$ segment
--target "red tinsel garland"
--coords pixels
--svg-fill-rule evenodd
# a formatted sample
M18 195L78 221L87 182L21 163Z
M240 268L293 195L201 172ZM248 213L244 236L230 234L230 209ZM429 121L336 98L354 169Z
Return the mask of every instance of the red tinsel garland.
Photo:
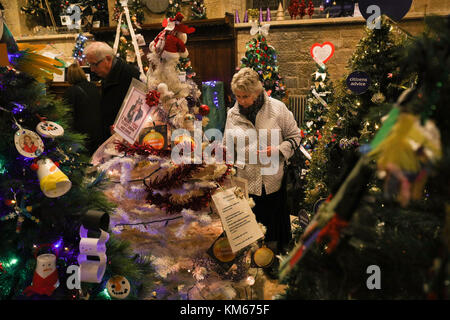
M209 192L204 195L196 197L191 198L188 203L179 204L175 204L171 202L170 198L171 194L164 195L164 196L158 193L154 194L151 192L148 193L147 200L148 202L155 205L160 208L165 208L168 215L169 214L180 213L183 209L190 209L196 211L198 211L205 207L208 207L211 196Z
M130 143L119 142L115 142L116 146L116 150L120 152L125 152L126 155L128 155L132 156L137 154L138 155L147 155L145 156L151 155L163 157L167 157L171 155L171 151L170 149L166 150L159 150L155 149L149 145L145 144L141 144L135 143L132 145L128 144Z
M208 206L210 202L211 198L211 192L209 191L204 194L204 195L191 198L188 203L179 204L175 204L170 201L171 194L162 195L158 193L153 194L153 190L151 188L147 188L148 194L146 200L151 204L155 205L160 208L164 208L167 210L167 214L172 214L181 212L184 209L190 209L196 211L198 211ZM223 183L226 177L231 173L232 165L227 165L227 170L221 177L215 180L220 184Z
M181 212L182 209L190 209L197 211L208 206L211 198L210 191L202 196L192 198L188 203L180 204L173 204L170 199L170 194L162 196L160 193L153 194L153 190L160 190L170 188L176 188L182 185L185 181L191 177L193 173L199 170L205 166L204 164L184 164L175 169L170 176L168 175L155 181L150 184L146 184L148 193L146 200L150 203L162 208L166 208L168 214ZM169 157L171 154L171 150L157 150L147 145L141 145L137 143L131 145L127 143L116 141L116 150L123 152L128 156L139 155L153 155L163 157ZM232 168L231 164L227 164L227 169L223 175L215 181L221 184L231 172ZM222 147L223 157L226 157L226 149Z
M147 185L148 188L156 190L163 190L169 188L177 188L179 187L196 172L205 166L204 165L194 164L185 164L179 166L169 174L167 174L161 178L156 178L153 182L149 182Z

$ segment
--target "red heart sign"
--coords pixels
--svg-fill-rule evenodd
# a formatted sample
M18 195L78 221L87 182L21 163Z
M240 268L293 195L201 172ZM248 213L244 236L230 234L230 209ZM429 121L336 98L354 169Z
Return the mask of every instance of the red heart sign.
M333 56L335 49L334 45L330 42L325 42L322 44L316 43L312 46L310 51L311 55L314 59L323 63L325 63Z

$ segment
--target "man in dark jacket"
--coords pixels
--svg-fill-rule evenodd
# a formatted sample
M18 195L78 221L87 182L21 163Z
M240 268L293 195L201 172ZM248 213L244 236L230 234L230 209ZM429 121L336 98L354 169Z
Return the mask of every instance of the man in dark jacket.
M103 118L102 128L103 126L104 141L112 134L110 128L113 124L128 90L133 77L139 80L140 73L138 69L134 66L128 64L118 57L115 57L113 49L107 44L103 42L93 42L86 47L85 51L86 61L89 63L91 71L95 73L102 78L102 89L101 110Z

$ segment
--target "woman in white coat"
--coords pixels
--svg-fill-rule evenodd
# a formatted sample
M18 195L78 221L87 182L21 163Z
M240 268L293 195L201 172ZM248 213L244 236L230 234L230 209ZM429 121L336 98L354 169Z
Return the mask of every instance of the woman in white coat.
M293 116L284 103L268 96L264 89L257 72L250 68L242 68L232 77L231 88L236 98L236 104L228 111L223 142L227 149L228 162L233 162L237 172L237 176L248 180L249 194L254 200L256 205L253 209L257 220L266 227L265 241L269 247L279 252L288 244L291 238L291 232L289 215L285 209L285 195L282 186L284 162L294 153L288 139L293 138L299 145L300 141L300 131ZM234 156L230 157L231 150Z

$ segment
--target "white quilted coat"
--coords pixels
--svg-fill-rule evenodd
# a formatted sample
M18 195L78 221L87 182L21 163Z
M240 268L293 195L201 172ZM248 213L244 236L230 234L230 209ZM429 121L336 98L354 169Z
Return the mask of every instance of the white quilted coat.
M256 116L255 126L244 116L239 111L239 107L237 103L228 111L223 141L223 145L227 146L227 140L234 139L234 164L237 169L237 176L248 180L249 193L260 196L262 193L262 187L263 183L267 195L273 193L280 189L282 182L284 161L288 159L292 156L293 152L291 145L286 139L293 138L299 145L301 137L299 129L291 111L290 112L283 102L270 97L264 91L264 104ZM260 163L259 158L257 164L249 164L249 150L256 150L250 147L249 141L246 141L245 148L245 162L238 163L237 159L236 140L244 132L236 129L248 130L255 129L259 139L259 133L264 134L258 129L267 129L268 134L267 144L271 145L271 129L278 130L278 134L279 138L275 145L271 146L275 148L273 152L279 152L279 163L278 168L274 170L277 173L266 175L262 175L261 168L266 167L270 167L270 164L264 165Z

